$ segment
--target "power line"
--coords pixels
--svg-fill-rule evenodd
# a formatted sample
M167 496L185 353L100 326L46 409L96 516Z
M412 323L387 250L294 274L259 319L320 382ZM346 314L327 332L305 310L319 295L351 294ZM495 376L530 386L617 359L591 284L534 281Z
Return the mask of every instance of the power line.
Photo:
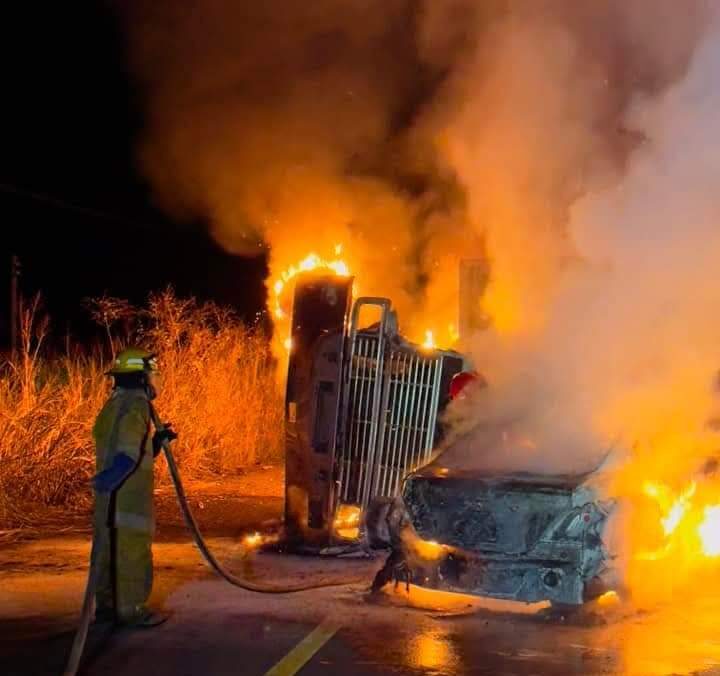
M144 225L121 216L105 212L92 208L74 204L53 196L28 190L22 189L10 184L0 182L0 192L11 194L28 199L39 202L61 209L101 219L123 225L130 225L139 228L147 227Z

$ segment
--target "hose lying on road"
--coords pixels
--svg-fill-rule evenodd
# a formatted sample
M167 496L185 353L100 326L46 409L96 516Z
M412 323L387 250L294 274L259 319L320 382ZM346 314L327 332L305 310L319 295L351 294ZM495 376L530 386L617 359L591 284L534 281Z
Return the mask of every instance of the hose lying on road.
M63 676L75 676L78 670L80 662L83 652L94 607L94 596L99 572L99 568L97 563L98 557L98 550L97 539L93 538L88 576L83 599L80 621L74 639L71 651Z
M197 523L189 507L174 458L169 449L166 445L164 449L167 462L183 516L186 524L191 533L196 546L207 563L218 575L231 584L246 590L268 594L285 594L330 587L341 586L365 581L366 577L345 578L332 581L307 582L294 585L267 584L252 582L232 574L223 567L208 548L201 534Z
M249 591L267 594L283 594L300 592L316 589L348 585L365 581L366 577L345 578L337 580L302 583L294 585L266 584L251 582L229 572L222 566L209 549L203 538L189 505L174 457L169 447L169 443L164 442L163 449L184 520L193 538L194 543L209 566L222 578L232 585ZM84 648L93 611L95 590L99 573L96 539L94 537L90 559L90 565L79 624L65 671L63 676L76 676ZM152 405L150 409L154 425L157 430L163 430L164 426L160 421Z

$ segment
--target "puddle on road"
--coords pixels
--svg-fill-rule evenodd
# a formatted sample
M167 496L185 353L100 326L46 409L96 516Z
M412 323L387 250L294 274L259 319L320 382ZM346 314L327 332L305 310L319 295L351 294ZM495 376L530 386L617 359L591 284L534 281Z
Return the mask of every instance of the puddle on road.
M346 666L350 674L363 673L452 676L469 673L486 673L548 676L573 675L664 676L670 674L706 674L720 663L720 633L716 627L720 599L708 599L691 605L678 603L653 612L640 613L623 604L589 605L579 617L567 616L563 619L546 613L547 608L494 602L469 596L436 594L411 586L409 598L402 588L369 601L367 585L322 589L303 594L277 597L229 591L221 582L209 581L186 586L175 598L178 612L196 615L199 609L252 624L252 616L314 625L326 619L343 625L336 640L348 647L333 666L340 674ZM256 562L262 579L285 579L301 565L305 579L329 575L328 567L347 573L348 567L340 562L316 562L312 560L261 556Z
M446 673L463 673L459 668L459 659L450 632L443 628L437 629L427 628L409 641L405 660L408 666L421 670Z
M558 674L637 676L665 676L669 674L710 674L720 663L720 633L716 628L719 604L715 601L683 608L668 607L652 612L639 613L621 605L589 607L579 618L548 619L542 608L530 614L512 613L512 606L459 597L438 599L432 595L417 593L411 587L412 608L406 596L404 610L402 594L392 594L386 607L388 616L397 615L397 629L393 632L387 630L355 632L351 642L363 659L411 674L455 675L475 672L546 676Z
M638 618L622 625L619 632L618 641L622 662L622 673L631 676L657 676L669 674L693 674L711 670L717 674L720 666L720 633L718 626L720 603L716 600L708 600L701 603L695 603L691 606L681 603Z

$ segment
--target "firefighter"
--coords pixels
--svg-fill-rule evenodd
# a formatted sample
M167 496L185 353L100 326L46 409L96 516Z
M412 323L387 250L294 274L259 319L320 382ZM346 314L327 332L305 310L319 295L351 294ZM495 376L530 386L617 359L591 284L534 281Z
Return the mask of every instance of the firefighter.
M151 402L157 395L160 384L155 356L137 347L121 351L108 374L113 378L112 394L99 413L93 429L96 451L96 474L92 481L96 496L94 522L98 572L96 592L96 621L139 627L153 627L163 622L167 616L151 612L146 605L151 592L153 572L151 544L154 531L153 504L153 464L165 441L171 441L177 437L169 425L151 434Z

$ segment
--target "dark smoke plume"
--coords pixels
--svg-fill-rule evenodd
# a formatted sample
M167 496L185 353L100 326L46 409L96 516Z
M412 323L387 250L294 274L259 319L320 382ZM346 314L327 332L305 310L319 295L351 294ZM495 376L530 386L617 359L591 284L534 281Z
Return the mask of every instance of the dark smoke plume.
M529 323L553 282L554 271L575 256L565 231L569 206L597 177L615 171L638 139L622 127L622 113L634 93L659 91L682 73L701 21L701 2L685 2L680 22L674 0L586 3L564 0L476 2L472 0L289 0L247 3L224 0L137 0L117 5L127 28L131 66L146 100L146 124L138 158L160 204L177 219L205 221L216 239L230 251L254 256L269 248L274 273L316 247L322 256L341 242L358 277L360 292L392 295L405 325L420 325L430 317L454 318L458 258L478 256L486 249L492 258L494 285L487 307L498 323Z
M147 122L138 157L160 204L178 219L204 220L218 241L230 251L253 256L270 247L271 263L281 267L305 255L313 247L328 249L341 242L358 274L362 293L390 293L403 311L424 303L442 257L474 244L476 235L464 231L464 196L450 168L439 161L432 133L416 133L419 121L432 105L455 66L473 48L480 14L492 15L495 2L481 10L470 3L448 2L440 12L437 4L399 0L320 0L316 2L280 1L247 4L228 0L183 2L149 1L124 4L132 66L147 100ZM427 45L428 22L442 21L447 30L441 42Z

